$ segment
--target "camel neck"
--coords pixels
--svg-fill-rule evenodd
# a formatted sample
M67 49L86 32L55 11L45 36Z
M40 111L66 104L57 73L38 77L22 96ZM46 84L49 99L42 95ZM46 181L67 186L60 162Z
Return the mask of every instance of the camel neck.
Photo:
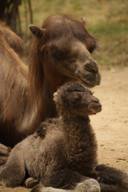
M55 103L53 101L53 96L54 90L51 89L47 82L44 81L44 84L42 93L42 97L40 98L41 102L40 101L41 105L40 107L41 111L42 116L41 114L42 117L42 120L45 120L46 118L55 117L56 115L56 110Z
M63 127L65 138L65 145L67 158L69 163L69 167L73 170L75 169L76 172L76 170L80 173L84 175L88 175L92 172L93 166L94 168L97 162L97 156L96 151L97 146L95 138L95 134L93 132L92 128L90 124L90 121L88 116L84 117L80 117L76 116L72 117L71 116L67 118L65 117L63 120Z
M56 115L55 105L53 101L53 93L48 85L48 83L44 80L42 88L40 93L38 97L32 104L31 102L29 106L28 104L28 108L26 108L26 116L25 114L24 119L21 125L23 132L24 133L27 135L33 133L39 125L42 120L43 122L46 118L55 117Z
M78 122L79 125L85 123L89 123L90 121L89 116L85 115L86 116L75 115L69 114L67 113L63 115L62 119L65 125L67 123L72 123L73 122L77 124Z
M72 136L71 137L76 135L80 137L79 138L85 134L86 134L86 133L90 128L90 120L88 116L83 117L81 116L71 115L71 116L67 114L68 115L66 115L62 118L63 122L63 128L65 133L68 137Z

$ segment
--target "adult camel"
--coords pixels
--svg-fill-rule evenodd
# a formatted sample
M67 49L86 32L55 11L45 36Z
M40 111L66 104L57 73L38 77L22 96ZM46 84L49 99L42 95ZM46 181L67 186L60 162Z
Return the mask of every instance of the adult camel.
M85 27L83 22L65 15L57 15L55 16L51 16L46 19L41 27L34 26L30 26L30 29L33 35L33 41L31 46L32 48L29 70L16 53L10 46L4 37L0 35L0 144L0 152L1 156L0 158L1 164L5 162L8 154L8 148L4 145L12 147L29 134L33 133L40 123L40 122L49 117L56 117L56 109L52 98L54 93L58 87L68 81L75 80L82 81L87 87L92 87L100 83L100 74L96 63L92 57L91 54L96 47L96 41L88 32Z
M15 33L7 26L4 22L0 21L0 37L1 39L1 35L13 49L18 55L22 56L24 47L23 44L23 40Z

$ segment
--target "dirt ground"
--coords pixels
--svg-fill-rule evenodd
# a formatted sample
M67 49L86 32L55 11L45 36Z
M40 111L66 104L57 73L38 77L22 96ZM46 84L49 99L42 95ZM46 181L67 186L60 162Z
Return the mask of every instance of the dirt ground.
M98 150L99 162L102 163L106 163L113 166L124 170L128 172L128 68L113 68L115 69L101 71L102 75L102 79L101 84L100 86L95 88L94 90L95 94L100 100L102 104L102 112L92 117L92 124L95 130L96 136L97 136L98 146Z
M102 112L96 115L91 117L91 121L95 131L97 137L98 145L98 158L100 163L105 163L121 169L127 171L128 171L128 67L120 69L114 68L110 70L101 70L102 78L102 80L101 85L93 89L95 93L94 93L100 100L102 104ZM0 192L28 192L28 190L22 188L10 189L0 188Z

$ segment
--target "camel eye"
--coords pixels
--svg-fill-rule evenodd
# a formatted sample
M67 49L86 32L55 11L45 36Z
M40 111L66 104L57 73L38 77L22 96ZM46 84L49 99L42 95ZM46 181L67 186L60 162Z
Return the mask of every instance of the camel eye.
M83 87L79 85L75 84L71 87L70 87L68 91L71 92L75 92L73 91L78 92L84 92L85 91L84 87Z
M62 60L67 61L68 61L69 64L69 61L72 62L76 61L75 60L75 58L71 55L70 50L66 49L68 48L61 49L57 47L54 47L52 50L52 55L55 60L60 61L64 61Z
M67 60L69 56L69 52L67 50L63 49L59 49L59 48L55 46L52 50L52 55L55 60L65 60L66 59Z
M59 60L64 60L66 56L65 52L62 50L60 50L56 48L56 50L55 48L52 52L52 57L53 55L54 59Z
M90 53L93 53L96 49L96 47L92 46L93 47L89 47L88 49Z
M71 63L75 63L76 62L76 58L70 58L69 61Z

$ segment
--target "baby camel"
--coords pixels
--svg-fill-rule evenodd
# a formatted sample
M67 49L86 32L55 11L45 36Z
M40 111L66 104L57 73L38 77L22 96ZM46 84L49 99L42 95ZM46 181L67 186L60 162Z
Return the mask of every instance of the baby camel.
M97 146L95 136L92 129L88 115L95 114L101 111L101 105L98 100L98 99L93 96L90 90L86 88L82 85L78 83L74 83L70 82L61 87L54 95L54 99L59 115L59 117L55 119L50 119L42 123L40 128L33 134L29 136L20 143L15 146L11 152L8 161L3 169L0 174L0 179L1 183L7 186L17 186L22 184L27 176L34 178L39 180L42 186L39 185L32 190L35 191L59 191L53 187L60 188L60 191L65 191L70 190L70 191L93 192L100 192L100 186L98 182L94 179L90 178L93 174L95 168L97 164L97 154L96 156Z
M90 124L89 115L95 114L101 111L101 105L98 99L94 97L89 89L78 83L69 82L59 88L54 95L54 100L60 117L54 119L50 119L42 123L39 129L33 134L29 136L13 148L7 162L0 172L0 180L2 185L15 187L14 186L22 185L27 177L31 177L41 183L32 189L32 192L100 192L100 190L103 192L128 192L128 175L116 169L102 165L97 165L97 147L95 135Z

